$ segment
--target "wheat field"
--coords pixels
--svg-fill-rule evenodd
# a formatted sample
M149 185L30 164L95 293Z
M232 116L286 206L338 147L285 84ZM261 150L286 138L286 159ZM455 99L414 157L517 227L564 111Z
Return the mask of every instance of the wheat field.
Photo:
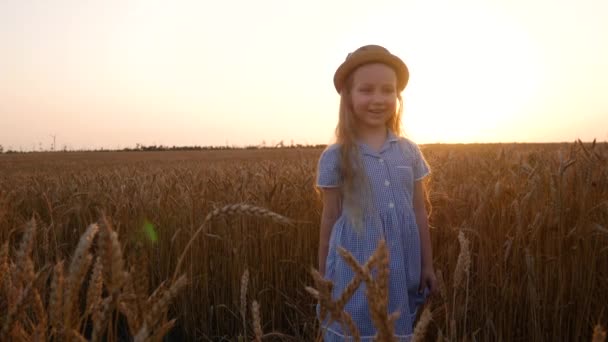
M27 340L155 340L222 341L257 340L314 341L320 334L313 307L320 299L328 314L349 323L336 304L324 294L328 285L315 274L321 202L313 184L319 149L284 149L169 152L125 152L0 154L0 339ZM422 311L415 339L445 341L510 341L605 340L608 317L608 143L574 143L562 144L427 145L421 147L433 171L428 183L428 200L435 269L441 281L440 292ZM376 287L370 302L382 312L382 280L365 276L365 266L383 266L381 250L378 259L361 266L361 281ZM392 314L384 312L379 319L387 327ZM379 331L379 340L390 340L390 332Z

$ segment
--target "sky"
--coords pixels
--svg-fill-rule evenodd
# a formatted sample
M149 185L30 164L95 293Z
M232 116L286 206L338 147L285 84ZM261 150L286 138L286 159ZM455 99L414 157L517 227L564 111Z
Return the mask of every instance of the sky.
M0 146L18 150L49 149L55 138L56 148L119 148L146 145L270 145L278 143L325 144L331 142L337 120L339 97L332 85L333 73L348 53L365 44L380 44L403 59L410 69L410 81L403 94L405 105L403 123L405 134L420 144L433 143L590 141L608 141L608 0L404 0L400 1L314 0L199 1L59 0L54 1L0 0Z

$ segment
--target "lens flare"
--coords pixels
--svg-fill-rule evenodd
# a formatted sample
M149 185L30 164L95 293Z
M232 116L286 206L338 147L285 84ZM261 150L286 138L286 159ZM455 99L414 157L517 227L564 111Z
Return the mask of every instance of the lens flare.
M154 226L152 223L146 220L144 223L143 228L144 233L148 240L153 243L156 243L158 239L158 236Z

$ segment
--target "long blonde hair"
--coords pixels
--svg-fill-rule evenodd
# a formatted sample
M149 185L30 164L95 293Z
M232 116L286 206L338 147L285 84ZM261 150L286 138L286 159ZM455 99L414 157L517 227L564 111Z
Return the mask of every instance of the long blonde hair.
M341 188L343 207L348 215L357 231L361 231L363 218L366 211L371 205L371 188L365 172L356 139L356 123L352 101L353 73L346 80L345 85L340 93L339 118L335 131L336 143L340 145L340 173L342 181ZM401 120L403 112L403 100L400 92L397 92L398 108L394 114L388 121L386 125L388 129L398 136L402 134Z

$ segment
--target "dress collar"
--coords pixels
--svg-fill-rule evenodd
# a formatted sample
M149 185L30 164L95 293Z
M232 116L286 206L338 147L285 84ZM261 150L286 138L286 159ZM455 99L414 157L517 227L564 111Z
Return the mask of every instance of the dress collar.
M386 139L379 151L375 151L365 143L357 140L358 147L359 145L360 150L363 154L378 157L384 152L390 148L392 143L397 142L399 138L389 129L387 133Z

